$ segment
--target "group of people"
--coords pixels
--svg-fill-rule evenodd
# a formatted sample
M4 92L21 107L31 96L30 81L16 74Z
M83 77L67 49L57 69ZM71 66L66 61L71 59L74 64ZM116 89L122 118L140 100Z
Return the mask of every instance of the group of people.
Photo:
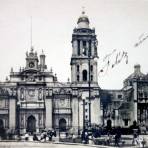
M118 129L113 137L113 135L111 135L111 132L108 132L106 140L107 145L111 145L109 144L114 143L115 146L119 147L121 143L122 145L126 142L124 141L123 141L121 137L121 133L120 129ZM133 134L132 145L139 146L140 148L143 147L145 147L143 146L147 143L146 142L143 137L138 134L138 130L136 129L137 130L133 130Z
M136 145L134 146L139 145L139 147L145 147L143 146L147 143L146 142L142 136L139 136L137 132L134 132L133 135L132 145Z
M108 131L106 139L106 144L109 145L112 143L114 143L114 145L119 147L119 145L122 141L121 140L121 134L120 130L117 130L114 136L112 135L110 131Z
M47 131L43 130L40 135L40 137L39 139L36 133L33 134L33 136L32 140L35 141L39 141L43 142L47 140L48 139L50 141L52 141L53 136L56 137L56 131L54 130L49 130ZM25 135L25 141L28 141L29 139L29 135L27 132Z
M81 138L83 144L94 144L94 140L93 139L94 137L91 130L87 129L86 129L82 131Z

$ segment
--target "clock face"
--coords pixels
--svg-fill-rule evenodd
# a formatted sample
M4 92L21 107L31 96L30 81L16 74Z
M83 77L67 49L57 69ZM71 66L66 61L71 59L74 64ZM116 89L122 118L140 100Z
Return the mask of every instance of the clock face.
M30 97L34 97L35 95L35 90L34 89L30 89L29 91L28 89L28 93Z
M29 65L30 68L33 68L35 66L34 62L30 62Z

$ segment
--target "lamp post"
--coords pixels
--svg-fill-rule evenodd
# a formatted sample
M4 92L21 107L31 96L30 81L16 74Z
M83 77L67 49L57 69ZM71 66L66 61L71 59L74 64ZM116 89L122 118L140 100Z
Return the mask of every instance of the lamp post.
M85 143L85 97L82 96L83 105L82 103L83 107L83 125L82 138L82 143Z
M86 98L82 97L83 105L83 131L85 131L85 99Z
M17 125L18 133L16 134L20 135L20 102L17 102L17 116L18 114L17 119Z
M89 72L88 81L88 85L89 95L88 99L89 97L89 103L88 101L89 105L89 124L91 127L91 80L92 82L91 77L91 50L92 49L88 48L88 74ZM93 59L96 63L97 61L97 57L94 57Z
M91 86L91 81L90 78L91 80L90 75L90 65L91 67L90 62L90 55L91 57L90 49L88 49L88 65L89 77L88 82L89 96L89 124L91 127L91 91L90 84Z

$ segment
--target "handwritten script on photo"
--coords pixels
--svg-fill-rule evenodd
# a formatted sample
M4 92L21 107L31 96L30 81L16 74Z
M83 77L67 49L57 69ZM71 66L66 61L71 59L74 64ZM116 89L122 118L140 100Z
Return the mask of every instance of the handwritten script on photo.
M144 34L144 33L140 35L138 39L140 40L133 46L136 47L137 47L141 44L146 40L148 39L148 34Z

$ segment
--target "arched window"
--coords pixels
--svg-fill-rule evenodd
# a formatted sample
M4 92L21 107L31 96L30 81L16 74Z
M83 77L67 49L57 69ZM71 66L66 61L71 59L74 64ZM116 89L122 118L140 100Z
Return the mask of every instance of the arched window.
M83 41L83 48L86 48L86 41Z
M38 97L40 101L42 98L42 88L40 88L38 92Z
M78 39L78 43L77 54L80 55L80 41Z
M92 55L91 46L91 41L89 41L89 51L90 57Z
M90 66L90 71L93 72L93 65Z
M82 72L83 77L83 81L87 81L87 70L83 70L83 74Z
M2 119L0 119L0 129L3 128L4 128L4 124Z
M79 65L77 65L77 72L79 72Z
M20 99L23 100L24 100L24 89L22 87L20 90Z
M93 75L91 75L91 81L93 81Z
M79 75L77 75L77 80L79 83Z

